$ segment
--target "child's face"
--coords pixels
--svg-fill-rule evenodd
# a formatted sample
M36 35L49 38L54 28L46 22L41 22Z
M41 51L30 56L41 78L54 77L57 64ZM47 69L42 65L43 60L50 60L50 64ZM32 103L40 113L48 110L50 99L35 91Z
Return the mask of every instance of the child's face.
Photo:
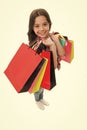
M48 37L50 28L50 26L45 16L41 15L41 16L36 17L35 22L33 28L34 33L39 37L43 39Z

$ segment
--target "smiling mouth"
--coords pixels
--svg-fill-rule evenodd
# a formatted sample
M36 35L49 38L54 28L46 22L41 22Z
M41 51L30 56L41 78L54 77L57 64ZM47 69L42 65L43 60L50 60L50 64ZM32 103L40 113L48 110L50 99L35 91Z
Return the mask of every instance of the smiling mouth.
M39 33L40 36L42 36L46 35L46 32L43 32Z
M45 35L47 33L45 32L41 33L38 34L42 35Z

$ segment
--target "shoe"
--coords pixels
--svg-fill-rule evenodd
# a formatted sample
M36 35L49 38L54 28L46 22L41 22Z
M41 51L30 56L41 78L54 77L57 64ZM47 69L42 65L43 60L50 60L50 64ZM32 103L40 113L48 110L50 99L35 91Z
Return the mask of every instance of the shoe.
M42 110L46 109L45 108L43 104L39 101L36 101L36 103L39 109L40 108Z
M49 106L49 104L46 100L42 99L41 98L40 102L45 105L48 106Z

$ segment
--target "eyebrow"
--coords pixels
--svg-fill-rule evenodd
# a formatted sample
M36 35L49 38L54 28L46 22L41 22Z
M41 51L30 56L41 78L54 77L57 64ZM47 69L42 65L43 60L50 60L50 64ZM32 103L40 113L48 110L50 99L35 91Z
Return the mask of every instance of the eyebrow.
M46 21L41 24L48 24L48 22ZM39 25L39 23L35 23L34 25Z

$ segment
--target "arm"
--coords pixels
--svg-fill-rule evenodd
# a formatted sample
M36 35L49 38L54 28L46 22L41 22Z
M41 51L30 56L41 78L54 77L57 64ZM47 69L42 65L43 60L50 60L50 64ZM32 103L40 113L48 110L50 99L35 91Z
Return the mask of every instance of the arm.
M54 67L56 70L57 66L57 55L56 48L55 44L53 44L49 47L50 49L50 51L52 51L54 63Z
M52 51L54 63L54 67L56 70L57 66L57 55L56 46L54 42L53 42L51 38L47 38L49 39L43 40L43 44L49 47L49 50Z

